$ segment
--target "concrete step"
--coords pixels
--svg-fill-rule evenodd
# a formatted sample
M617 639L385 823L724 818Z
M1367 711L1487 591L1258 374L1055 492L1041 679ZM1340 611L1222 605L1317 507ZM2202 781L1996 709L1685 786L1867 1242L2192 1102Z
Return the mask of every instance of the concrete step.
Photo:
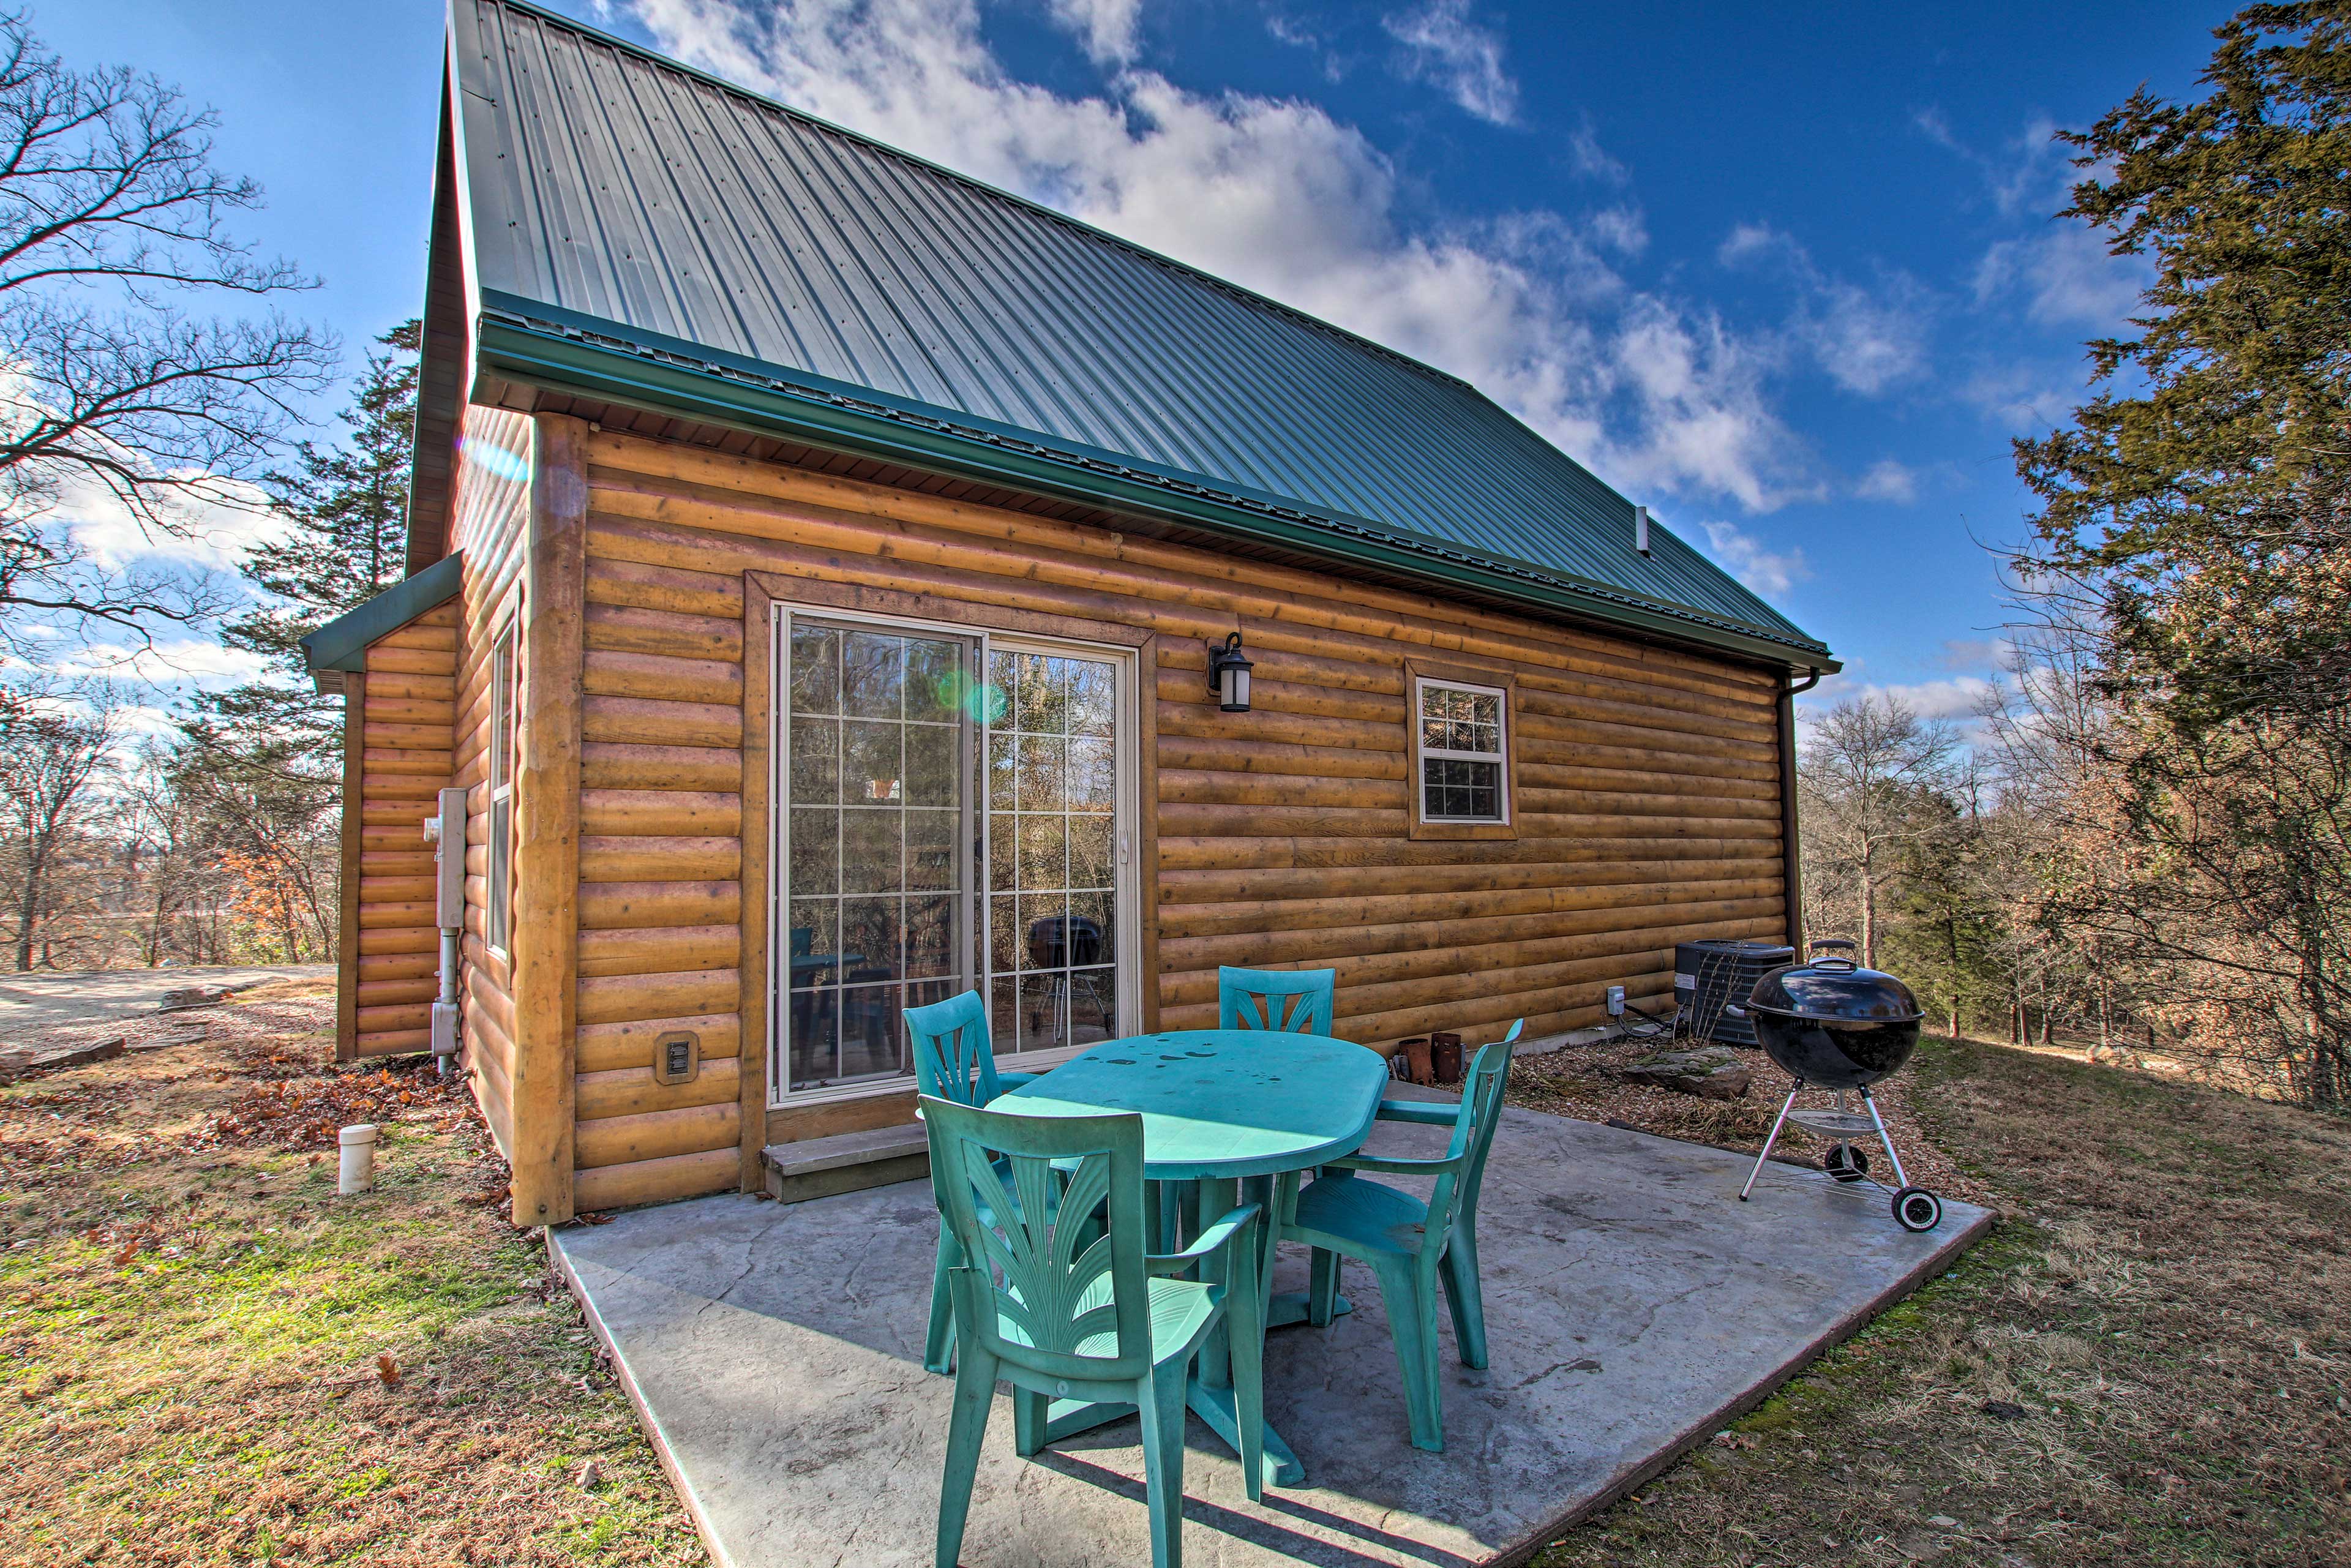
M919 1123L764 1146L762 1162L767 1190L778 1201L789 1203L916 1179L927 1175L927 1135Z

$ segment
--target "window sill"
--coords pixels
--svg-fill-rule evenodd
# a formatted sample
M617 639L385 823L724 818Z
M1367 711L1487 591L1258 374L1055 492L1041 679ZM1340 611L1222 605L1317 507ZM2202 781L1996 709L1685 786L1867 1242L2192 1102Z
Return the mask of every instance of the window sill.
M1516 822L1470 821L1423 819L1416 817L1408 826L1407 837L1416 841L1512 841L1520 837Z

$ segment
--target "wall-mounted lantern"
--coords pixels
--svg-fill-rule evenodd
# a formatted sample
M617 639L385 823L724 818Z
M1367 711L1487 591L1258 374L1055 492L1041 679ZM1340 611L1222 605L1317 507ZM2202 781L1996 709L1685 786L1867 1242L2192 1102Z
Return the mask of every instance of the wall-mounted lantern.
M1236 630L1228 636L1221 647L1212 644L1208 670L1208 682L1211 691L1217 695L1221 711L1231 713L1249 712L1250 705L1249 687L1252 662L1240 652L1241 633Z

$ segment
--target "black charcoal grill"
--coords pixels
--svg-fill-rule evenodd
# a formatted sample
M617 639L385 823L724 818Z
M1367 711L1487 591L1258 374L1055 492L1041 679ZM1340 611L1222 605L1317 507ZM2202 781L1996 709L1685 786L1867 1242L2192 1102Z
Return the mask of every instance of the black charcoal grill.
M1831 1176L1845 1185L1871 1181L1866 1146L1853 1140L1872 1138L1882 1146L1896 1180L1891 1205L1896 1221L1914 1233L1932 1230L1941 1218L1941 1204L1933 1193L1909 1184L1871 1093L1871 1086L1906 1064L1917 1043L1923 1013L1909 988L1895 977L1861 967L1852 954L1855 945L1839 938L1813 942L1809 960L1773 968L1756 981L1744 1009L1765 1052L1796 1080L1740 1196L1747 1201L1783 1126L1791 1122L1834 1141L1823 1164ZM1834 1108L1797 1108L1797 1099L1808 1090L1834 1092ZM1856 1094L1863 1109L1852 1108Z

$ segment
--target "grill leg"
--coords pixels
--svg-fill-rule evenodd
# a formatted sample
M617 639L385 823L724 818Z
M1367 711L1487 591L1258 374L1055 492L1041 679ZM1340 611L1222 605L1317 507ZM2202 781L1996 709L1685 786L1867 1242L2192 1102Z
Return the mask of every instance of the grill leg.
M1869 1090L1865 1087L1860 1092L1895 1172L1897 1188L1909 1186L1907 1176Z
M1799 1081L1787 1098L1775 1119L1765 1144L1759 1154L1755 1166L1740 1195L1741 1201L1747 1201L1757 1180L1798 1093L1802 1092L1803 1086Z

